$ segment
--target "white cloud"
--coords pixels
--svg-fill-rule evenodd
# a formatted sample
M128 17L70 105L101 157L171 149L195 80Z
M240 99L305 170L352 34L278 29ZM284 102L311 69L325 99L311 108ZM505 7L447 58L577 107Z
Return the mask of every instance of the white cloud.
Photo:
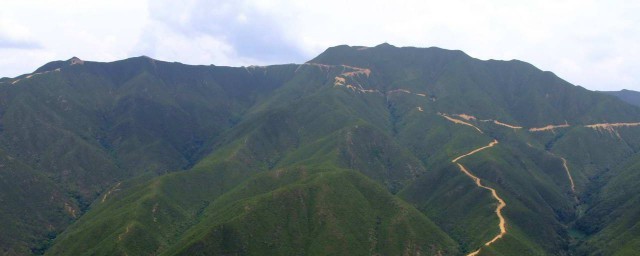
M248 59L252 59L261 62L275 63L297 61L303 61L306 56L302 56L292 40L289 40L285 24L281 22L286 14L281 15L273 13L274 3L278 1L214 1L193 0L177 4L173 1L156 1L150 2L151 21L146 30L145 41L140 44L152 45L159 44L155 40L161 40L156 36L150 36L150 34L158 34L158 27L162 27L162 33L191 38L195 39L205 37L223 44L231 46L232 50L222 50L213 55L218 56L227 55L226 58L238 60L236 64L243 63ZM152 47L156 53L161 53L167 49ZM188 63L198 62L202 60L188 59ZM217 51L215 47L210 51ZM181 49L187 51L191 49Z
M7 49L36 49L41 47L40 43L37 42L28 28L9 18L0 16L0 48Z
M50 1L10 1L0 11L0 17L15 21L13 25L4 25L13 30L29 32L11 38L26 38L41 45L41 49L3 49L3 54L26 56L20 53L29 50L33 67L41 65L39 55L62 59L75 55L87 59L107 61L143 54L162 59L194 64L239 65L302 62L312 58L330 46L341 44L374 46L385 41L398 46L438 47L463 50L472 56L482 59L518 59L529 62L544 70L552 71L570 82L593 89L610 90L625 88L640 90L640 73L635 71L640 61L640 15L640 2L624 1L569 0L555 1L471 1L398 0L393 2L377 0L361 1L330 0L320 1L268 0L207 1L203 0L173 1L166 0L89 2L76 0ZM9 75L15 75L16 70L3 66L11 64L4 61L0 68ZM28 65L13 63L16 68ZM4 32L0 28L0 41Z
M260 63L260 60L253 59L239 56L235 50L234 47L221 40L210 35L201 33L191 34L182 34L177 32L162 24L155 24L147 27L133 51L133 55L146 55L157 59L169 61L183 61L192 64L238 65L250 65Z
M65 59L75 56L90 60L105 61L111 61L128 57L129 52L143 28L148 16L145 3L125 0L101 1L59 0L53 1L46 0L16 1L10 0L3 3L3 7L0 11L0 27L8 27L13 30L24 30L23 37L37 43L37 49L11 48L0 45L3 59L0 63L1 76L14 76L32 71L49 61ZM12 22L7 24L6 19Z

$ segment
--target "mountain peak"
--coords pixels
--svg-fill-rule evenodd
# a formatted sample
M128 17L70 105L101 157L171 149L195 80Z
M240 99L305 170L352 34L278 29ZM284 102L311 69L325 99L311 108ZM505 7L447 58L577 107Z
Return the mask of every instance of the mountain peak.
M77 65L83 65L85 61L75 56L65 61L61 60L55 61L50 62L40 67L33 72L35 73L40 73L44 72L51 71L68 66Z
M374 47L377 48L397 48L397 47L386 42L383 43L376 46Z
M67 61L70 65L83 65L84 63L84 61L79 58L74 56L75 57L73 57Z

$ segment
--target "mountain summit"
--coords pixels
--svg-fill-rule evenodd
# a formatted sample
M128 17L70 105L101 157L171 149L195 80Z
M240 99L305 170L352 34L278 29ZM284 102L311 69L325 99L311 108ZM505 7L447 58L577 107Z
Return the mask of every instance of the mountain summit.
M106 63L75 59L48 63L33 73L0 81L0 222L0 253L8 255L42 254L55 255L417 255L630 255L640 242L637 234L640 150L640 108L609 95L576 86L522 61L481 61L458 51L433 48L396 47L385 43L373 47L337 45L304 64L241 67L193 66L141 57Z

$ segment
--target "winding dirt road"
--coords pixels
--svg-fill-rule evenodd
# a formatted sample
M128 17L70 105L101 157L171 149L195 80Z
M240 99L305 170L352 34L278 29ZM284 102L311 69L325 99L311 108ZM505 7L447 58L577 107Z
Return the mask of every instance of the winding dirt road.
M563 166L566 172L569 179L571 185L571 189L574 194L575 194L575 186L574 181L567 165L567 162L565 158L561 157L559 158L563 161Z
M497 120L493 120L493 123L497 125L499 125L513 129L521 129L524 127L514 125L510 125L510 124L503 123Z
M531 128L528 130L531 132L552 131L552 133L555 129L562 128L566 128L571 126L567 123L564 124L558 125L548 125L543 127Z
M474 125L464 121L457 119L451 117L445 114L441 113L438 114L442 116L452 122L458 124L460 124L472 127L478 131L478 132L483 133L479 128Z
M101 203L104 203L105 201L111 193L112 193L119 190L119 186L121 185L121 182L118 182L115 186L105 193L101 201Z
M47 71L36 73L32 73L28 75L23 79L17 79L11 82L12 86L13 85L21 81L23 81L27 79L30 79L35 76L46 74L52 72L58 72L62 69L61 68L57 68L57 69L51 71ZM0 83L4 83L2 82L0 82Z
M499 143L497 142L499 141L495 140L486 146L481 147L470 152L460 156L452 160L453 163L455 163L459 160L463 158L474 154L483 150L487 148L493 147L495 145Z
M567 174L568 178L570 182L572 194L573 194L574 200L577 203L579 203L575 188L575 184L570 171L567 164L567 160L564 158L556 155L552 153L552 155L553 155L561 159L563 163L563 166Z
M498 202L495 212L499 220L498 226L501 232L489 241L483 245L488 246L500 239L507 233L506 224L506 220L502 214L502 210L506 207L505 201L500 197L495 189L491 187L483 185L481 179L476 176L461 164L456 162L463 158L474 154L486 149L494 146L499 143L496 139L494 141L487 145L471 151L452 160L452 162L457 164L457 165L464 174L470 177L474 181L477 186L490 191L492 194L493 198L497 200ZM467 256L474 256L478 254L482 248L475 251L468 254Z

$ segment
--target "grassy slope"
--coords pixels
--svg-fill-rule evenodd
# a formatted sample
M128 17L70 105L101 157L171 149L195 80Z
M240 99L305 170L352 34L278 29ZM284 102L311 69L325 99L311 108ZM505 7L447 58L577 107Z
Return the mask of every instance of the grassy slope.
M167 255L179 254L192 255L207 253L220 254L238 253L252 255L274 254L281 255L303 254L316 255L336 254L363 255L381 254L385 255L414 254L420 253L431 254L440 253L450 255L457 254L457 245L447 235L411 206L394 197L381 186L354 171L332 171L288 170L280 169L266 173L248 181L233 191L223 196L207 209L204 219L179 242ZM282 184L278 179L289 179L290 175L299 176L287 183ZM274 184L279 184L266 189L262 186Z
M38 248L31 248L32 244L27 241L39 240L41 237L54 238L56 233L61 232L67 224L71 222L79 208L74 201L68 198L64 191L49 178L34 170L0 150L0 189L2 193L0 197L0 224L4 232L0 232L0 255L27 255L34 251L38 252L47 248L48 244L44 244Z
M583 237L581 241L577 241L574 252L578 255L629 255L638 250L637 231L635 227L640 221L640 215L637 206L637 184L640 180L638 174L638 152L640 145L637 128L618 128L613 132L588 129L578 129L567 134L557 144L556 149L572 158L575 169L583 171L577 175L589 177L589 182L583 184L581 189L586 193L581 194L582 212L573 227L574 231ZM592 156L590 161L584 161L584 155ZM577 137L572 133L579 133L582 137Z
M638 251L640 244L638 225L640 222L640 210L636 207L640 199L638 196L638 190L635 184L640 178L638 175L639 163L640 159L637 154L614 170L611 179L597 195L599 201L589 208L584 218L580 220L581 227L589 227L592 234L588 239L577 251L581 253L591 253L603 255L631 255Z

